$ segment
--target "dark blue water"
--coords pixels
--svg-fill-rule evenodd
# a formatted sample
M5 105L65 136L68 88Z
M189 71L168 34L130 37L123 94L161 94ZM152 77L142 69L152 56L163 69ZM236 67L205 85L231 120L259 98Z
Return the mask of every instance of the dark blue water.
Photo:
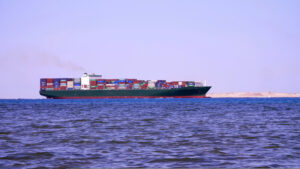
M168 168L182 167L189 168L210 168L214 167L229 168L261 167L282 168L300 168L300 98L275 98L273 99L149 99L99 100L0 100L0 168L35 168L39 167L54 168L112 168L127 167Z

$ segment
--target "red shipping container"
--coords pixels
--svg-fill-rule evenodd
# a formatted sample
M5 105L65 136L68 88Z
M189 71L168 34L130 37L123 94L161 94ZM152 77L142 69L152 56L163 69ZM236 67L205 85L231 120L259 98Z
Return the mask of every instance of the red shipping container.
M47 83L53 83L53 79L47 79L47 81L46 79Z
M104 86L97 86L97 89L102 90L104 89Z
M66 86L62 86L61 85L60 90L66 90L68 88Z
M54 88L54 90L62 90L59 88Z

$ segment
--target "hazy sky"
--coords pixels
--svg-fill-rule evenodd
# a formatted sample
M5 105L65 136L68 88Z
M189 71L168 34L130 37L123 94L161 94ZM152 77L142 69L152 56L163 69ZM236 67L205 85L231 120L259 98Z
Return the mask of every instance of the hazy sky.
M85 1L67 0L57 1L53 0L45 1L41 0L31 1L0 0L0 69L1 73L0 98L39 98L39 77L80 77L83 72L93 72L101 74L106 78L127 78L181 80L206 80L208 84L213 86L211 93L224 92L258 92L262 91L283 92L300 92L300 0L217 0L131 0Z

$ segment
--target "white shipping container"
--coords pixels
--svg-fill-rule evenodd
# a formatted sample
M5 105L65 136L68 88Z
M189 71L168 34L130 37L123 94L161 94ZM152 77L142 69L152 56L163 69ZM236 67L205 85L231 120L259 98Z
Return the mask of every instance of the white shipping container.
M47 86L53 85L53 83L47 83Z
M73 88L74 86L74 82L72 81L67 81L67 88Z
M155 86L156 80L149 80L148 83L148 88L155 88Z
M195 87L199 87L203 86L203 83L199 82L195 82Z
M65 83L61 83L60 86L67 86L67 84Z
M181 80L179 83L178 81L178 85L182 85L182 84Z
M79 78L75 78L74 80L75 84L76 82L80 82L82 80Z
M133 84L133 89L140 89L140 84Z

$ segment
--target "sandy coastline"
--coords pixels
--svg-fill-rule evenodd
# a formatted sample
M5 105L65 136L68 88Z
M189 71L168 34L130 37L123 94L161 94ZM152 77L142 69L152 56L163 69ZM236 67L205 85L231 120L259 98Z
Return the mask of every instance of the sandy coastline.
M208 97L217 98L268 98L285 97L300 97L300 93L285 93L267 92L229 92L227 93L208 93L207 95Z

